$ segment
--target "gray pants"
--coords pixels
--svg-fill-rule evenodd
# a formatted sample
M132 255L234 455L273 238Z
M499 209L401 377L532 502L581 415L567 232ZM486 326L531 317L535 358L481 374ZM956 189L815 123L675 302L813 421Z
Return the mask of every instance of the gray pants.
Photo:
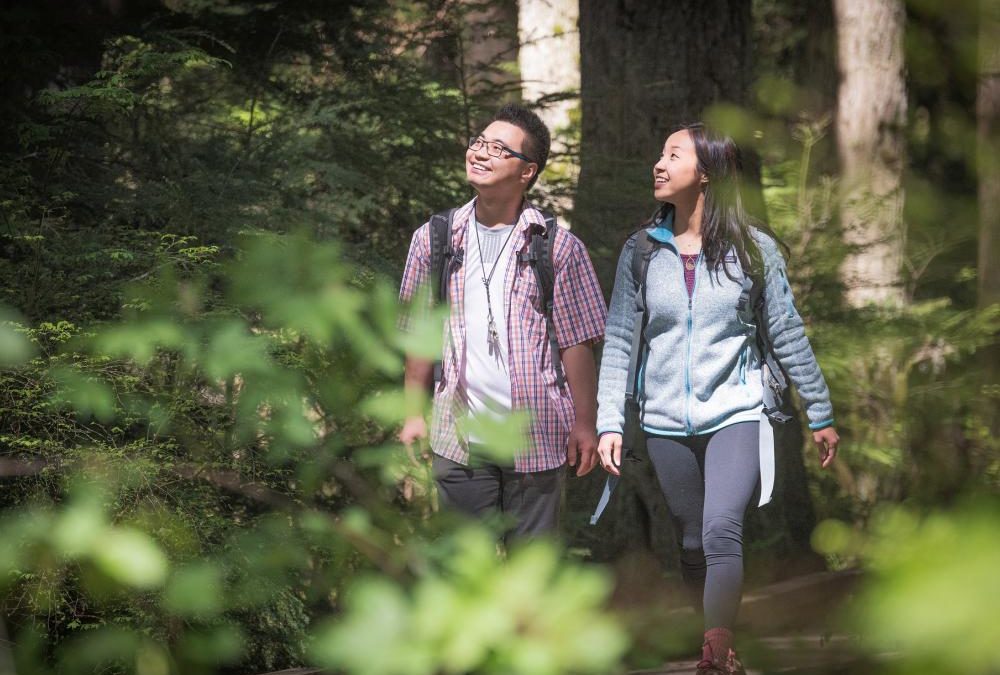
M475 459L475 446L471 447L473 459L470 465L463 465L437 455L433 456L433 471L442 507L477 518L501 513L514 519L514 523L504 536L505 542L557 533L565 474L565 466L545 471L527 473L517 472L511 467Z
M744 516L759 484L758 422L746 422L728 426L713 433L688 437L647 436L648 454L671 512L681 549L682 572L689 587L702 599L706 629L721 627L732 629L739 607L743 581L742 538Z

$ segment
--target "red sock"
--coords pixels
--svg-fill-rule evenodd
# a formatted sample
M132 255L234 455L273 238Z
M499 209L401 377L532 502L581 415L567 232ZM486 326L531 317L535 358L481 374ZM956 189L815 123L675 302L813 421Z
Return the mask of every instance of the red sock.
M704 637L703 654L702 658L717 663L724 663L733 644L733 634L731 630L724 628L713 628L705 632Z

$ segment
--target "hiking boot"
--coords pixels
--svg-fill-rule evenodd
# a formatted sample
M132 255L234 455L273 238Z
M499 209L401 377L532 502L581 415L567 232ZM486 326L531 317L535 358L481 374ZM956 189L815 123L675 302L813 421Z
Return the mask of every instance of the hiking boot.
M742 664L738 659L734 650L730 648L725 658L720 660L712 658L711 649L705 644L701 661L699 661L696 667L696 675L746 675L746 672Z

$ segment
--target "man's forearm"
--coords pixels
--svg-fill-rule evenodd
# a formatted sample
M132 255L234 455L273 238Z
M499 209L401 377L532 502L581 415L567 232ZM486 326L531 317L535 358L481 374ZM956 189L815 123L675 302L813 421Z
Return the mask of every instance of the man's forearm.
M592 426L596 426L596 401L597 379L595 362L592 345L587 343L575 345L561 351L561 358L564 371L574 403L576 422Z
M433 374L434 366L432 361L410 357L406 357L404 372L404 390L407 401L406 416L413 416L422 415L426 397L433 385Z

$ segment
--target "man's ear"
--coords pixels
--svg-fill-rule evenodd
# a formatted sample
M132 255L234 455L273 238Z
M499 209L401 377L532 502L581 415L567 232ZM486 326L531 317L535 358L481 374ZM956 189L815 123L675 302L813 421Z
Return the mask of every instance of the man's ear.
M534 163L525 163L525 166L523 170L521 175L524 182L530 182L533 177L537 175L538 169L538 165Z

